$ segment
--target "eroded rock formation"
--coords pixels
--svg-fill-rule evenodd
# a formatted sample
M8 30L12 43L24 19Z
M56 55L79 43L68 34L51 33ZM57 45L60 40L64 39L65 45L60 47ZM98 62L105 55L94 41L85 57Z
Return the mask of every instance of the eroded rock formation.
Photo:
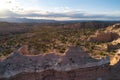
M22 52L21 52L22 48L8 56L8 57L0 62L0 80L36 80L100 80L98 79L102 80L106 79L109 71L109 60L110 59L106 58L100 60L94 59L87 54L86 52L82 50L78 47L71 47L66 53L62 55L60 54L51 53L47 54L42 54L34 56L32 55L27 55L21 54L27 51L25 50ZM20 51L21 53L19 53Z
M110 42L114 40L118 39L119 35L115 33L109 32L105 32L107 33L100 33L90 38L90 41L95 42Z
M120 80L120 50L119 48L116 54L111 61L111 66L112 64L111 69L111 80Z
M89 41L94 42L100 42L98 43L105 42L109 42L119 40L120 36L120 24L116 24L108 27L104 30L102 30L102 29L97 31L95 35L90 36Z

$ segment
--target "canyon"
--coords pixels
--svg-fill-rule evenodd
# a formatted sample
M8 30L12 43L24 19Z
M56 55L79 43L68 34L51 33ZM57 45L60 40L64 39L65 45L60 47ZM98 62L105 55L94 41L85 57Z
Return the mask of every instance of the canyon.
M113 57L109 57L112 56L109 54L105 56L99 57L101 58L96 58L92 56L91 57L91 52L83 48L85 48L82 46L87 46L86 49L89 45L88 44L86 45L82 45L82 43L78 46L79 45L73 46L68 46L70 47L66 49L64 53L51 52L47 53L40 53L38 52L40 54L33 55L37 51L33 50L35 49L31 50L28 45L25 45L15 49L12 53L4 57L1 57L0 60L0 80L120 80L119 73L120 75L120 52L119 48L120 44L120 24L116 24L104 28L98 29L97 30L95 33L87 37L85 35L81 36L82 40L85 42L89 42L90 44L94 44L93 47L89 48L92 49L94 54L95 50L100 51L106 51L106 53L110 53L111 49L112 51L113 49L114 55ZM30 36L28 32L29 37L26 38L32 38L33 39L36 34L36 33ZM26 37L26 34L21 36L24 37L22 38ZM23 41L25 40L23 39L22 39ZM38 34L37 37L38 39ZM61 41L56 41L59 42Z

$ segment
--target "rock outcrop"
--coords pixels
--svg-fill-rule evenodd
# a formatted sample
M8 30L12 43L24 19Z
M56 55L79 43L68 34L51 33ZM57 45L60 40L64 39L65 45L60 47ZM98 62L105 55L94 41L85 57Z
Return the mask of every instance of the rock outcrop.
M109 32L118 33L116 34L120 35L120 23L113 25L106 28L105 32Z
M120 59L120 49L118 49L116 54L115 55L112 59L110 63L112 64L110 65L113 65L118 64L118 63Z
M109 32L105 32L107 33L100 33L96 35L91 37L90 40L90 41L95 42L100 42L98 43L105 42L110 42L119 38L119 35L115 33Z
M115 24L115 25L107 27L105 30L100 30L102 31L98 30L95 35L90 36L89 41L94 42L99 42L97 43L106 42L111 42L120 38L120 24Z
M18 49L18 53L20 53L24 55L29 55L28 46L29 45L24 45L24 46Z
M111 61L111 66L112 64L111 69L111 80L120 80L120 49L118 49L116 54Z
M10 55L5 59L0 62L0 80L36 80L100 80L98 79L104 80L108 74L109 70L109 60L110 59L106 58L100 60L94 59L91 57L84 51L77 47L71 47L66 53L62 55L60 54L51 53L47 54L42 54L34 56L32 55L26 55L19 53L20 50L16 52L15 52ZM26 53L26 50L25 51ZM23 52L24 54L24 51Z

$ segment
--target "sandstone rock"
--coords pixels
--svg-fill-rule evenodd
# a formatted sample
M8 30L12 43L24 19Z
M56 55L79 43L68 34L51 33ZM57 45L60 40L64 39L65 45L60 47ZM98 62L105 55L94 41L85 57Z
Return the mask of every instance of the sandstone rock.
M119 44L120 42L120 38L119 38L116 40L112 41L112 44L115 45Z
M116 24L111 26L110 26L104 29L101 29L96 32L95 35L90 36L90 38L88 40L92 42L100 42L98 43L105 42L110 42L116 40L120 38L120 24Z
M28 55L29 53L28 49L28 45L26 45L22 46L22 47L18 49L18 52L24 55Z
M94 36L90 37L89 41L90 40L92 42L100 42L98 43L105 42L110 42L119 38L119 35L115 33L109 32L105 33L100 33Z
M118 49L117 53L115 55L111 60L110 64L113 65L118 64L118 63L120 59L120 50Z
M111 70L111 75L112 73L111 77L114 78L111 80L120 80L120 75L119 77L120 71L120 49L118 49L118 51L111 61L111 66L112 64Z
M120 23L113 25L106 28L105 32L110 32L117 33L120 37Z
M70 50L68 50L66 54L62 55L53 53L46 54L34 55L36 56L30 55L26 55L19 53L22 50L20 49L19 48L18 52L15 52L10 55L5 59L0 62L0 80L7 80L5 79L12 80L48 80L70 80L72 79L77 80L81 79L82 80L93 80L99 78L99 77L104 78L108 71L109 67L109 59L105 58L107 59L97 60L92 58L84 51L83 51L78 47L71 47ZM72 64L71 62L72 60Z
M89 56L89 54L82 50L78 47L71 47L66 53L66 54L63 58L63 63L68 64L66 63L71 63L72 64L73 63L81 65L83 65L90 62L96 62L99 60L94 59Z

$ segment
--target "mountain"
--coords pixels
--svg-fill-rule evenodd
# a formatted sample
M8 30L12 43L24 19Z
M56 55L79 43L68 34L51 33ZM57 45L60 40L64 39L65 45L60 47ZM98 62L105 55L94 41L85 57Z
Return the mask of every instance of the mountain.
M33 19L21 18L0 18L0 21L3 22L11 22L24 23L36 23L49 22L57 22L55 20L51 20L43 19Z
M48 19L35 19L21 18L0 18L0 22L4 22L17 23L47 23L51 22L49 23L54 22L60 22L64 24L65 23L71 23L82 22L86 23L90 22L101 23L99 22L104 23L115 23L113 24L118 23L120 22L120 21L108 21L100 20L102 21L98 20L64 20L60 21L54 20L50 19L52 20Z

